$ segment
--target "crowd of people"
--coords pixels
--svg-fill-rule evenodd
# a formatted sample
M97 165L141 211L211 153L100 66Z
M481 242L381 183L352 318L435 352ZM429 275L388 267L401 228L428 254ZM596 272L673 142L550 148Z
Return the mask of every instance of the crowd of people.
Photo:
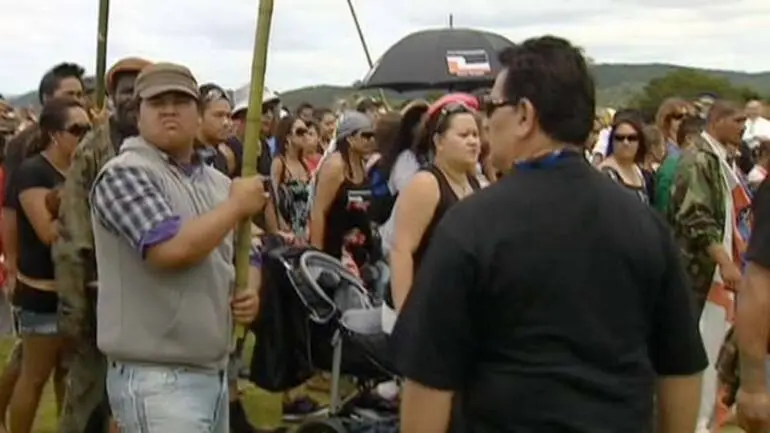
M222 433L268 432L250 424L238 393L241 354L232 340L232 322L249 326L259 315L265 235L311 246L344 262L387 306L394 323L387 325L399 374L402 433L487 432L716 432L735 417L751 433L770 427L770 399L766 391L770 301L770 196L764 180L770 167L770 126L761 101L728 101L709 94L692 101L671 95L652 116L632 109L596 109L595 86L582 52L565 40L548 36L528 40L499 54L504 68L484 96L450 92L435 101L408 100L399 110L365 97L351 109L282 105L280 95L264 92L257 177L241 177L248 100L213 83L199 85L192 71L181 65L129 57L118 61L106 73L107 108L96 109L80 66L68 62L57 65L43 75L38 92L42 110L22 123L19 116L4 115L2 236L6 292L12 302L16 344L0 379L0 431L31 433L43 389L53 379L61 433L107 432ZM253 222L248 287L234 287L234 227L248 218ZM285 393L283 408L285 418L319 415L323 408L302 387Z

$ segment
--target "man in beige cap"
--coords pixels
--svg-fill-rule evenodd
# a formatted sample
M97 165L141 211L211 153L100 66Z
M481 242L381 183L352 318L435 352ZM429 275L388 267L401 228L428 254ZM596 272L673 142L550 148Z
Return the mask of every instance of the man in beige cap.
M200 122L198 84L189 70L182 66L160 62L143 69L135 82L135 95L139 99L138 136L125 140L118 155L101 168L91 194L94 239L99 279L99 296L97 308L97 345L108 358L107 390L113 415L123 433L228 433L228 388L226 372L233 322L250 323L256 315L258 304L256 287L251 286L233 293L233 227L261 210L266 200L261 178L230 179L204 163L194 150L194 141ZM256 282L258 268L252 268L251 282Z

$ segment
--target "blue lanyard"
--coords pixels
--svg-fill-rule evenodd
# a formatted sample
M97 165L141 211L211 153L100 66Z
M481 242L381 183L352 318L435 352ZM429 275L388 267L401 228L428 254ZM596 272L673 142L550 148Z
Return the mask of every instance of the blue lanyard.
M514 164L514 168L519 171L542 169L548 169L554 167L561 161L576 155L579 155L575 152L561 149L553 152L544 157L532 160L522 161Z

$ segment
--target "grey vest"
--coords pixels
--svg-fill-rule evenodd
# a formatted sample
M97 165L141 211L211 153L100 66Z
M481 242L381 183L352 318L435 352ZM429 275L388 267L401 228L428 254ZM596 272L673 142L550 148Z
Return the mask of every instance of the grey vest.
M128 362L155 363L210 368L224 368L228 356L232 331L232 321L229 301L234 280L233 253L233 235L229 235L220 246L200 263L182 270L166 271L152 268L126 240L102 226L92 210L93 228L99 280L99 292L97 308L97 341L99 349L110 359ZM230 180L214 169L206 166L192 176L187 176L169 162L164 154L137 136L125 141L118 156L110 160L102 169L99 176L111 166L135 166L147 171L152 181L166 197L175 213L184 221L208 212L228 198Z

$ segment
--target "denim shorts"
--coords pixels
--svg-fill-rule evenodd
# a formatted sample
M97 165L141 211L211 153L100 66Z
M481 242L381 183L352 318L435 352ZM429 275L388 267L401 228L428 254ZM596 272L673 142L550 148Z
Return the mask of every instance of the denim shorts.
M16 328L18 335L23 336L27 335L50 336L54 336L58 334L58 318L56 313L42 313L19 309L16 314Z

